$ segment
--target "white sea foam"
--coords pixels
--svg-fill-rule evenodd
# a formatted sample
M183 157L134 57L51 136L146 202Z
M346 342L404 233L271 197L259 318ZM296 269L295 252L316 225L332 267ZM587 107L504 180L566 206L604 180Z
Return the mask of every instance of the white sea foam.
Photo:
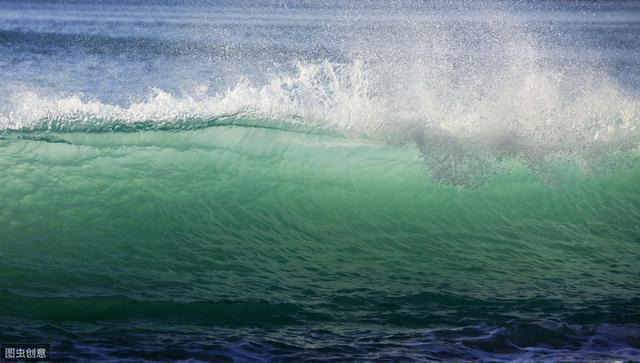
M0 117L0 126L5 129L26 129L48 125L52 128L59 128L60 124L73 123L117 122L132 124L149 121L160 123L168 123L194 119L212 119L231 116L292 120L299 117L314 125L321 127L366 130L375 117L385 115L384 110L369 97L369 90L362 62L337 65L325 62L314 64L299 64L295 74L275 77L265 84L257 85L243 79L225 91L211 95L206 95L206 86L200 87L190 95L179 97L159 89L153 89L145 100L131 104L127 107L86 99L80 95L61 97L31 90L17 92L12 95L8 108Z
M46 125L56 130L65 124L128 123L153 122L164 125L191 119L213 119L231 116L279 120L288 120L293 123L305 123L310 126L348 131L377 136L417 127L428 132L442 132L467 144L488 145L525 145L536 148L559 150L632 142L640 124L640 110L638 99L607 79L569 78L557 73L548 73L538 69L518 70L507 76L501 74L499 80L486 78L486 87L449 84L449 89L442 89L443 79L425 79L390 87L396 91L389 93L379 79L371 83L366 63L358 61L346 64L319 63L299 64L296 73L275 77L265 84L254 84L244 79L223 92L209 95L200 90L193 95L179 96L155 88L146 99L125 107L84 98L80 95L61 97L32 90L15 93L0 120L3 129L27 129Z

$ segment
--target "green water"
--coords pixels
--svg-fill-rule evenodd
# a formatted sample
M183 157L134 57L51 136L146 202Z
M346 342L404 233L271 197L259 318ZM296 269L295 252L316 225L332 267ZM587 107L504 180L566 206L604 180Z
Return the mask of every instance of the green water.
M24 137L10 134L0 141L0 315L5 326L18 323L27 326L64 326L64 332L43 336L46 340L75 331L74 324L136 325L142 321L176 329L176 324L201 327L301 327L321 324L364 327L381 332L401 328L451 328L516 319L556 319L581 324L638 324L637 300L640 292L640 161L636 152L626 153L624 162L605 172L585 172L572 161L548 162L543 173L515 160L502 161L495 173L474 189L434 182L422 154L414 144L398 145L309 133L247 127L224 126L185 131L151 131L124 133L67 133ZM33 336L35 329L25 328L22 336Z

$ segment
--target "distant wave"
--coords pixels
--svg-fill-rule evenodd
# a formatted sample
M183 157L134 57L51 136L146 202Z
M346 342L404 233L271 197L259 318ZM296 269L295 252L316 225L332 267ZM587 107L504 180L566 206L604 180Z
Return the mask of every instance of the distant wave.
M52 32L46 33L14 29L10 30L0 30L0 46L10 46L18 49L23 48L37 53L64 56L71 52L104 56L125 55L132 55L140 57L158 56L171 57L184 57L188 58L201 57L225 59L231 58L256 57L267 52L276 52L282 56L291 59L297 58L302 59L313 57L336 57L329 50L322 47L313 47L309 49L303 50L282 46L278 48L246 44L238 44L226 42L217 42L205 43L180 39L168 39L137 36L98 35L63 33Z

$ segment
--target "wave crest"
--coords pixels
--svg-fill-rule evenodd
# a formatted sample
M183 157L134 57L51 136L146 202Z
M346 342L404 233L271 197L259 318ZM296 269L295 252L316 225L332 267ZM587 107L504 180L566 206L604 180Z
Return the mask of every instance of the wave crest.
M64 97L31 90L16 92L0 117L0 126L6 130L75 130L95 128L98 123L132 125L146 123L152 128L193 120L251 118L276 121L348 132L386 137L421 130L429 134L445 133L466 146L525 147L530 151L544 150L567 151L609 145L626 145L634 143L640 121L640 108L636 97L607 79L547 72L538 69L512 70L512 74L493 79L486 75L472 75L474 87L466 84L455 85L451 80L446 88L441 87L444 81L433 78L410 81L397 78L394 85L385 86L376 67L360 61L345 64L326 62L298 65L295 73L275 76L263 84L256 84L244 79L224 91L211 95L205 85L185 96L180 96L155 88L144 100L125 106L86 99L80 94Z
M640 96L612 80L603 66L555 64L546 60L547 53L534 35L525 32L511 33L514 24L496 22L487 34L479 32L483 49L459 47L460 39L448 37L450 30L418 29L406 38L412 40L429 30L429 36L424 42L411 47L401 39L393 39L398 45L372 49L366 42L363 50L351 44L353 61L341 62L335 61L297 62L291 71L283 71L260 80L241 77L232 86L214 92L207 83L179 95L157 88L127 105L105 102L78 94L63 96L32 88L14 92L0 109L0 128L6 131L38 131L61 132L86 131L127 131L201 128L218 124L249 123L253 126L326 130L352 136L372 138L393 143L417 145L433 177L447 183L466 184L470 175L491 173L496 160L517 158L538 169L551 157L568 156L587 166L604 155L638 148L640 139Z

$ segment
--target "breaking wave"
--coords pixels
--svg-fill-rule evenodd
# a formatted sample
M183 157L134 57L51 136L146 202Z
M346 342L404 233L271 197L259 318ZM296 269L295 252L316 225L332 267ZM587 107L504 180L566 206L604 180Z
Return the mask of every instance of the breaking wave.
M4 132L94 132L164 130L182 130L230 124L336 133L344 136L373 139L396 144L410 143L418 145L434 176L445 182L464 184L471 168L486 174L497 159L520 159L538 168L548 158L571 157L585 167L604 155L636 149L639 141L640 109L637 97L609 80L588 78L583 74L549 73L531 66L510 69L511 74L494 75L493 79L474 79L458 84L451 80L423 78L410 82L399 78L391 86L374 77L375 67L361 61L339 64L324 62L298 65L292 74L274 77L264 84L257 84L245 79L223 91L211 94L205 86L182 96L154 88L146 99L123 106L84 98L80 95L61 97L31 90L14 93L0 119Z

